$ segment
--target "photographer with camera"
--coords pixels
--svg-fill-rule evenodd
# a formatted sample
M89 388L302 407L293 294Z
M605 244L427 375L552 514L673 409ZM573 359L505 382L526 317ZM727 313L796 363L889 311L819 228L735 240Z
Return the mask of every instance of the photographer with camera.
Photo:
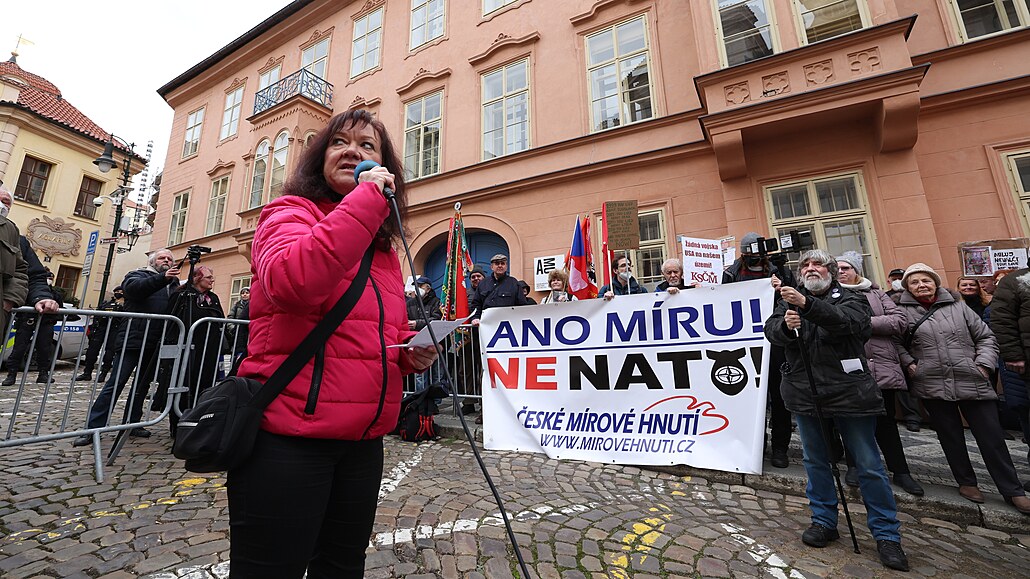
M786 265L787 256L783 253L775 253L776 246L754 232L749 232L742 238L740 246L740 256L724 271L722 284L758 279L770 278L775 286L797 287L797 283L794 275ZM770 347L770 355L768 389L771 406L770 428L771 432L770 450L771 454L770 463L777 468L786 468L790 465L787 453L791 435L792 425L791 415L785 406L780 392L781 378L780 366L786 361L783 347L775 344Z
M107 424L115 400L121 393L136 367L140 365L141 372L137 372L129 396L129 422L139 421L149 385L146 369L157 355L165 329L163 323L148 323L144 320L128 319L119 330L115 344L125 344L121 357L115 364L114 371L105 383L90 409L87 428L99 428ZM121 284L125 297L125 313L167 314L172 293L178 286L180 271L169 249L159 249L149 256L148 266L128 273ZM74 439L73 446L85 446L91 443L92 437L87 434ZM130 430L129 436L148 437L152 434L142 427Z

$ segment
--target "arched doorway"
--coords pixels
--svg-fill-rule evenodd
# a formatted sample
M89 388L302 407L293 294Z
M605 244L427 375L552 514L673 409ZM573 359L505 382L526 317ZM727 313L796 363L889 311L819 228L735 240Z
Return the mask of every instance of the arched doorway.
M492 256L499 253L509 256L509 250L507 242L497 234L489 231L466 232L469 249L474 263L482 268L485 272L489 273L489 263ZM447 241L446 237L439 243L427 257L424 265L425 275L430 278L434 289L442 299L440 292L446 272L446 249Z

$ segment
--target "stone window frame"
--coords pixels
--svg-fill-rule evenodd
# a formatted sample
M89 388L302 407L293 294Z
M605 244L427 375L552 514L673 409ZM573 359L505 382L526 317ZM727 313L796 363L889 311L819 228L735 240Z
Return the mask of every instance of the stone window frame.
M221 141L237 135L239 128L239 124L242 114L242 107L243 95L245 86L241 84L227 91L226 96L219 139Z
M717 45L721 66L725 68L744 63L729 64L729 59L726 47L726 38L723 30L721 12L727 8L720 8L720 0L710 0L713 12L713 17L717 38ZM774 7L771 0L732 0L735 6L752 2L760 2L765 8L769 20L768 27L771 42L772 54L778 54L782 49L779 40L779 30Z
M84 174L82 176L74 210L76 216L96 221L96 216L97 208L93 203L95 199L101 196L105 182L89 175ZM96 183L96 192L92 191L86 188L88 182Z
M1002 153L1006 175L1010 189L1017 207L1024 234L1030 236L1030 148L1024 148ZM1020 165L1027 169L1027 177L1025 181L1020 177Z
M226 173L216 178L211 181L211 190L208 204L205 237L223 232L224 227L225 217L231 179L231 173Z
M807 30L804 21L804 14L807 8L801 3L806 0L791 0L792 10L797 28L797 34L801 45L804 46L839 36L853 31L842 32L828 37L817 40L809 40ZM867 0L822 0L827 3L823 7L838 3L852 2L857 6L862 26L856 30L868 28L873 24L868 5Z
M268 187L270 176L270 165L272 149L272 140L264 136L255 147L254 159L251 165L251 177L248 182L247 193L245 196L245 210L253 209L264 204L266 198L265 193ZM260 172L261 183L260 188L255 188L255 182L259 175L258 162L264 160L264 169ZM255 192L258 196L255 203ZM262 154L262 148L265 148Z
M56 163L43 159L36 155L26 154L19 172L18 180L12 194L12 199L39 206L45 206L44 202L51 177L57 167ZM42 181L42 186L39 191L39 200L30 199L29 194L33 190L29 183L22 184L25 179L30 183L33 178ZM39 165L47 166L46 174L42 175L36 171ZM31 162L33 170L27 169Z
M652 52L654 48L654 41L650 36L652 28L647 12L642 12L622 19L602 28L593 29L589 33L583 34L583 41L584 59L586 76L588 117L590 125L589 130L591 134L653 119L658 116L656 98L656 86L653 78L655 69L655 64ZM591 80L591 72L608 65L638 54L644 54L646 59L648 74L648 94L651 110L651 116L646 118L628 122L623 119L622 99L623 91L620 85L618 89L619 111L619 124L609 127L598 128L594 118L594 105L593 84ZM615 54L612 59L592 65L589 60L590 56L588 44L590 38L608 32L614 32L616 28L634 21L641 20L644 30L645 47L641 50L632 52L625 55Z
M529 55L525 55L510 61L491 68L480 73L480 143L480 160L487 161L532 149L532 107L533 103L532 94L532 68ZM506 139L502 139L503 152L490 158L486 157L485 139L486 135L486 107L499 101L504 103L509 99L524 93L526 97L526 144L525 148L513 151L508 151ZM487 102L484 95L487 77L500 71L505 78L509 68L520 64L524 64L526 68L526 83L525 88L509 93L504 89L500 97L491 99ZM507 107L505 103L503 118L507 118ZM502 84L506 84L506 80L502 80Z
M191 111L187 115L181 159L186 159L197 155L199 151L204 121L206 114L206 105ZM199 120L196 119L199 114Z
M424 130L426 126L425 109L426 100L435 96L439 96L439 116L429 120L435 121L438 126L438 136L443 134L445 96L443 88L436 88L428 93L404 102L404 133L403 158L407 180L415 180L439 174L442 170L442 138L438 139L436 150L437 166L435 172L422 174L421 170L422 164L422 157L425 152L422 146L422 140L424 136ZM409 154L407 134L417 130L419 134L416 156L416 171L409 173L406 165ZM420 102L422 115L418 124L411 127L407 127L408 107Z
M865 277L875 282L883 281L880 275L882 261L877 244L870 204L862 172L855 169L818 174L763 184L762 193L766 209L770 233L778 236L792 230L810 230L816 247L834 253L834 249L829 246L825 230L826 226L860 219L862 223L861 233L866 241L864 248L848 247L840 248L838 254L848 250L857 251L863 255ZM815 185L851 177L855 186L856 205L847 209L822 211ZM805 185L809 213L778 218L773 203L773 191L796 187ZM788 261L789 267L796 268L798 254L790 253Z
M966 24L962 15L962 10L957 0L945 0L951 21L960 43L987 38L998 35L1004 34L1030 26L1030 8L1024 0L1012 0L1018 18L1022 21L1014 26L1004 27L1000 30L976 36L970 36L967 31ZM999 9L998 14L1002 19L1008 17L997 3L1005 0L990 0L984 4L993 4Z
M301 69L306 70L325 81L329 73L329 61L332 37L330 35L309 44L301 48ZM326 46L324 57L316 59L314 55L318 46L323 44ZM320 75L313 70L319 63L323 63L324 74ZM312 53L312 61L304 65L305 55L310 52ZM280 71L280 80L282 80L281 75L281 68Z
M351 53L348 69L348 78L352 80L382 67L382 53L384 37L386 5L384 4L355 16L352 28ZM359 40L367 39L372 32L368 28L368 21L376 13L380 13L378 29L379 37L376 61L371 66L364 66L368 56L367 41L364 49L361 53L363 68L355 71L354 65L357 52L355 45ZM365 33L357 37L358 24L365 20Z
M172 210L170 214L168 241L167 246L170 247L181 244L185 238L186 223L188 219L190 200L192 188L178 192L174 195L172 201Z
M440 38L443 38L446 34L447 6L447 0L413 0L410 13L409 32L409 51L413 51ZM428 32L430 22L437 19L429 17L429 4L437 1L444 6L438 19L441 21L440 32L437 36L429 37ZM427 32L422 41L416 44L414 39L414 35L417 25L421 25ZM416 22L415 12L420 8L424 8L425 14L424 20L420 22ZM418 6L414 6L414 2L419 2Z

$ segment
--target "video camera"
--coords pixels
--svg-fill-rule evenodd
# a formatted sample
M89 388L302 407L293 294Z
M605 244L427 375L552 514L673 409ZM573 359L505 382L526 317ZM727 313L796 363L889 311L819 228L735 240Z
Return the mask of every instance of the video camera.
M191 265L197 263L200 259L201 254L205 253L209 253L213 250L209 247L197 245L192 245L187 248L187 257L191 264Z
M775 238L758 237L757 241L742 249L742 253L756 254L766 259L771 263L782 268L788 260L788 253L799 253L814 248L815 244L811 230L791 230Z

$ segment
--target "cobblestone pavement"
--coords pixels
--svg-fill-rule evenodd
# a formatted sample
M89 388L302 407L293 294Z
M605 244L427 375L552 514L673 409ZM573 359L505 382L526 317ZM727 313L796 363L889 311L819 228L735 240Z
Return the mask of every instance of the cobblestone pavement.
M550 460L538 455L489 452L483 454L505 500L526 561L538 577L892 577L879 563L859 505L854 508L862 554L854 555L841 521L842 540L823 550L806 548L798 537L809 521L805 498L619 466ZM164 430L155 429L154 438L132 441L103 484L95 484L89 449L73 448L68 441L4 449L0 458L0 577L145 577L153 579L226 577L228 568L228 531L224 478L188 474L169 453L170 442ZM387 444L387 470L367 564L366 577L518 577L515 561L494 505L466 443L454 439L414 446L391 437ZM1030 538L922 517L916 512L902 514L904 541L916 576L1023 578L1030 563Z

